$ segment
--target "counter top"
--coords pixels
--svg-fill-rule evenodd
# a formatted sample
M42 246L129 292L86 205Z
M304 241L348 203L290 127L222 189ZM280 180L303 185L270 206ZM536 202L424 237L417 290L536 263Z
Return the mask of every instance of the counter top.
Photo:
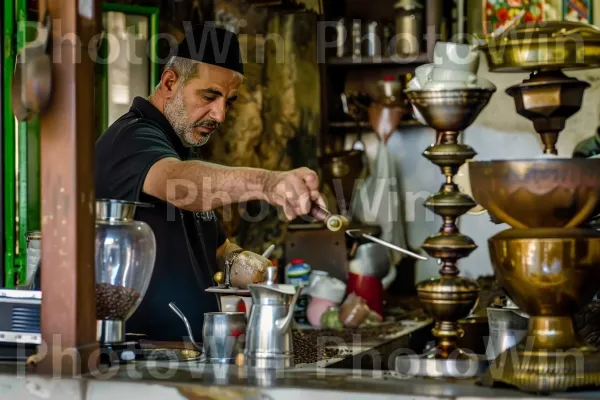
M34 375L16 374L7 370L7 365L0 365L0 390L3 398L13 398L22 400L37 399L71 399L75 400L124 399L130 400L141 399L179 400L184 399L308 399L359 399L372 400L396 398L401 399L499 399L503 398L538 399L542 398L512 389L503 389L478 386L473 380L455 381L421 379L404 376L391 372L311 368L274 371L254 370L241 367L200 364L196 362L181 363L177 366L162 362L144 362L124 366L112 371L107 370L88 379L59 379ZM549 397L576 399L598 398L599 392L584 392L555 394Z
M481 385L474 379L456 380L416 378L377 368L376 359L384 363L408 349L407 341L413 332L424 327L430 321L406 322L403 330L383 340L333 344L329 346L345 346L344 356L283 370L263 370L231 365L219 365L207 364L197 361L136 361L111 367L104 367L80 379L53 377L26 372L24 364L10 363L0 363L0 399L98 400L139 399L175 400L190 399L240 400L245 399L300 400L333 400L426 399L540 399L541 397L510 388L493 388ZM600 398L600 391L584 391L567 393L557 393L547 397L575 399Z

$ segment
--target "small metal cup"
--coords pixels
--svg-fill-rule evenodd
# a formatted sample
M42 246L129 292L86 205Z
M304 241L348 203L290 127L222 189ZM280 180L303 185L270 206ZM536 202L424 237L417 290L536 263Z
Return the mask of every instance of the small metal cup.
M203 348L204 354L208 363L226 364L234 364L236 356L244 351L245 336L246 328L246 315L242 312L212 312L204 314L203 335Z

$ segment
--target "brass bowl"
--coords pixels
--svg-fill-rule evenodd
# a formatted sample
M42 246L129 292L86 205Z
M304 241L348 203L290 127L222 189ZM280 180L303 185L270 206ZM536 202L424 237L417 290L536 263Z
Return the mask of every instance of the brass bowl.
M500 36L486 39L486 44L481 47L487 60L491 72L515 72L557 69L573 69L596 68L600 65L600 30L595 26L579 22L555 21L518 24Z
M572 316L591 300L600 287L600 233L595 230L578 228L568 229L554 229L538 228L536 229L510 229L503 231L488 239L491 261L498 281L518 307L531 316Z
M570 228L582 225L600 212L600 159L549 159L473 161L468 163L470 184L474 200L488 211L493 217L515 228Z
M479 114L488 103L495 89L488 89L474 88L472 89L436 90L418 90L408 89L405 92L409 100L422 116L426 124L437 131L451 131L456 132L464 130L473 123Z
M488 240L490 256L497 280L516 304L530 316L527 335L515 346L498 355L488 370L492 380L516 386L522 390L546 393L561 391L579 387L600 386L600 354L596 349L585 344L582 338L576 334L572 316L591 300L600 286L600 233L592 229L555 229L540 228L536 229L510 229L499 233Z

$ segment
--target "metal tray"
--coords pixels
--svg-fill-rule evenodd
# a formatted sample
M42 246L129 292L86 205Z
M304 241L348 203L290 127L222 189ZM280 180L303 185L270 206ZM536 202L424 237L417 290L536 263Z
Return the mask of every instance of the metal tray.
M209 287L204 291L212 293L225 294L234 295L247 297L251 296L250 291L249 289L227 288L220 287L216 286L212 287Z

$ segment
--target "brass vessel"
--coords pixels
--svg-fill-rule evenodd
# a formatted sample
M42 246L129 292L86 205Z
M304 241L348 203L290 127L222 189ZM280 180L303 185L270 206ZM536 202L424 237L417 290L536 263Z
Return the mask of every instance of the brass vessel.
M591 300L600 286L600 233L594 230L577 228L571 229L542 229L510 229L499 233L488 240L491 259L497 279L513 301L524 311L531 316L528 335L516 346L499 355L488 370L493 380L516 386L523 390L537 392L563 391L573 387L600 386L600 353L583 342L575 333L571 316Z
M456 136L461 131L471 125L479 114L488 103L495 89L486 89L474 88L472 89L442 90L414 90L408 89L405 92L411 104L415 106L422 115L427 125L439 132L453 132Z
M515 228L570 228L579 226L600 213L600 159L571 159L552 158L548 159L473 161L468 163L472 194L476 202L499 220Z
M481 48L487 59L490 71L497 72L516 72L546 70L595 68L600 66L600 29L592 25L579 22L557 21L546 21L542 22L517 24L498 37L487 37L486 42Z
M506 93L513 97L515 102L517 113L533 122L535 131L539 134L544 145L544 154L558 154L556 144L559 134L564 128L567 119L580 110L584 92L590 85L586 82L573 78L568 77L560 71L541 71L531 74L530 78L519 84L506 89Z
M472 198L460 192L453 179L461 165L477 154L469 145L458 143L458 135L472 123L487 104L495 90L491 89L461 89L432 91L420 90L407 90L406 93L409 100L422 115L427 125L436 130L436 143L428 147L422 155L439 167L444 177L444 182L438 192L430 196L425 202L425 206L443 218L443 224L438 233L428 237L422 247L430 256L440 259L440 276L420 282L417 286L418 295L425 312L435 320L435 325L432 331L437 340L437 347L420 356L418 360L407 357L398 357L396 361L396 371L404 373L410 372L415 375L465 377L475 375L481 371L482 359L468 350L457 347L457 341L464 333L457 322L466 317L476 305L480 288L474 280L464 277L459 277L459 271L456 265L458 260L467 256L478 247L471 238L461 233L456 224L456 220L476 205Z

